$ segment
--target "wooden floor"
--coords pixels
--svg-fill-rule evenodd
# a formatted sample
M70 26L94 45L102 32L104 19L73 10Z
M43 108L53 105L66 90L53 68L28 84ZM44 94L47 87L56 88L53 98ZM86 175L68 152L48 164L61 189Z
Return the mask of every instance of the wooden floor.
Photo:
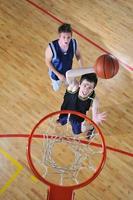
M107 121L100 127L104 134L107 146L128 152L133 154L133 78L131 68L133 65L133 0L105 0L101 1L97 0L84 1L74 0L68 1L60 0L56 1L52 0L33 0L39 7L36 6L25 0L1 0L0 3L0 200L41 200L46 199L47 193L47 186L44 185L33 176L28 166L26 155L27 138L16 138L2 137L6 134L29 134L34 125L44 116L49 113L59 110L65 89L63 86L58 93L53 92L47 72L48 71L44 61L44 51L50 41L57 38L57 29L61 21L71 23L73 27L79 34L74 33L74 36L78 41L84 60L84 66L91 66L99 55L103 54L105 50L116 56L120 61L120 69L118 74L113 78L109 80L105 80L99 79L99 83L97 87L97 94L99 97L101 105L101 111L107 111L108 114ZM131 154L125 154L107 149L107 160L104 169L96 180L86 187L76 191L75 200L133 200L133 159ZM56 18L48 15L45 11L53 14ZM90 43L89 39L97 45ZM77 66L76 60L73 66Z

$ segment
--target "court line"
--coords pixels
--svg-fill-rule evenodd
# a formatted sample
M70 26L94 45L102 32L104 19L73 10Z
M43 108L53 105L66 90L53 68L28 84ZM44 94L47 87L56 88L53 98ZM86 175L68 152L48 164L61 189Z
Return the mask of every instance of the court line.
M6 137L11 138L16 137L20 138L18 137L23 138L27 138L31 135L29 134L0 134L0 138L8 138ZM119 153L123 154L130 157L133 157L133 153L128 152L123 150L111 147L106 145L107 150L108 150ZM41 138L45 136L41 134L36 134L32 137L39 138ZM101 147L101 144L91 143L96 146Z
M79 32L75 29L73 29L73 33L74 32L82 38L93 45L94 46L99 49L105 53L109 54L113 56L118 59L119 62L123 65L124 65L123 68L124 66L127 70L132 71L133 71L133 67L128 65L128 64L122 61L115 56L105 49L103 48L99 45L89 38L85 36ZM30 0L24 0L26 1L38 9L41 10L41 11L49 16L60 23L63 23L63 21L58 18L54 15L44 8L43 8L34 2Z
M16 167L17 167L17 169L11 176L7 181L1 189L0 187L0 195L4 193L12 183L17 177L20 173L22 171L23 167L19 162L12 157L4 150L0 147L0 153L3 154L4 157L8 160Z

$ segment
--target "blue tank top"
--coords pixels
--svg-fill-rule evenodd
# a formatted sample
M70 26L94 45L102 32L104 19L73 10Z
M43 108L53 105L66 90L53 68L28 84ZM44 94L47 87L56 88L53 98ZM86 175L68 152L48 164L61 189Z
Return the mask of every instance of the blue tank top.
M54 66L57 71L65 76L67 71L71 69L72 68L73 58L77 48L77 43L75 39L71 39L70 43L69 44L68 50L65 52L62 51L58 43L58 40L56 40L50 43L49 44L50 47L53 55L52 60L51 62L53 66ZM52 72L51 74L51 78L55 80L59 80L57 76Z

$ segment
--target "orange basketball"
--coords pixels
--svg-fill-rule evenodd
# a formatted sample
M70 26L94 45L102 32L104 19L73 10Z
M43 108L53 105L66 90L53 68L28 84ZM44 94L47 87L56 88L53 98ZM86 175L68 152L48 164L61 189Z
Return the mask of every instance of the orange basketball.
M97 59L94 66L95 70L96 73L98 77L105 79L109 79L113 77L118 73L119 67L119 63L117 59L111 55L107 54L103 54L105 55L102 55L99 57Z

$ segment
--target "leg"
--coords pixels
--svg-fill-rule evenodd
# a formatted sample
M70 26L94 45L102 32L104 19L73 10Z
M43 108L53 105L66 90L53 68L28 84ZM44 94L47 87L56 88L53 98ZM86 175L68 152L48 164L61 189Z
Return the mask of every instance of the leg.
M56 80L51 79L52 83L52 86L54 91L58 91L59 90L61 85L61 81L59 80L56 81Z
M51 80L51 83L54 91L58 91L60 87L62 82L59 80L55 80L51 78L51 73L52 73L50 69L48 73Z
M67 124L68 115L66 114L62 114L59 116L59 120L58 118L57 123L61 123L59 124L63 125Z
M94 137L95 133L94 131L94 127L86 124L86 122L85 121L83 122L79 122L75 120L70 120L70 121L72 128L73 133L77 135L78 134L82 133L86 135L84 136L88 139L92 139L90 138ZM85 123L86 125L85 127Z
M71 126L72 126L72 130L74 134L80 134L81 132L81 122L79 122L75 120L70 120Z
M93 126L88 123L84 120L81 124L81 131L82 133L87 132L88 132L88 131L93 129Z
M81 125L81 129L82 133L86 133L85 134L87 138L88 139L92 139L90 138L94 137L95 132L94 131L94 127L93 126L88 124L88 123L85 122L87 121L83 121Z

